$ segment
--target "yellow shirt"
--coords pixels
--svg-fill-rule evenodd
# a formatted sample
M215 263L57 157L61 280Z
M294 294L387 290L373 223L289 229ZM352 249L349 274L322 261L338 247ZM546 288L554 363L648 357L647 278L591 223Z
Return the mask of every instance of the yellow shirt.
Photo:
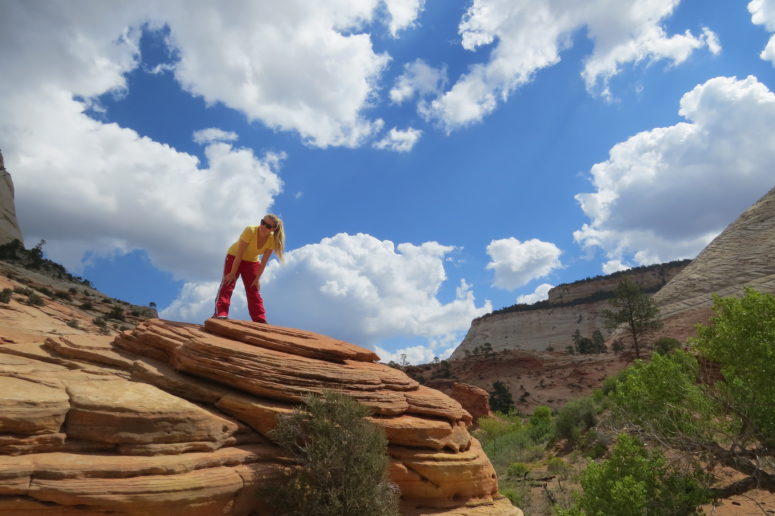
M242 257L242 261L253 262L258 262L260 258L266 251L273 250L274 239L271 233L262 247L258 248L258 225L254 226L247 226L243 231L238 241L231 245L227 252L230 255L236 256L239 247L240 241L246 242L248 244Z

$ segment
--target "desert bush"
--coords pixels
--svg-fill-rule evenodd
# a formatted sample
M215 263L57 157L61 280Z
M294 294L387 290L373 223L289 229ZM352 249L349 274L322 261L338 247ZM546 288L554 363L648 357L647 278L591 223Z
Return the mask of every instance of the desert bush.
M670 337L661 337L655 342L654 347L654 352L661 354L666 354L672 352L672 351L681 347L681 342L677 339Z
M107 315L108 318L123 321L125 320L125 314L123 308L119 306L113 306L109 313Z
M68 320L66 324L70 327L77 329L79 328L79 324L78 320L72 319L73 320Z
M107 324L106 320L102 317L98 317L94 319L93 318L93 322L97 327L102 328L106 328Z
M33 293L33 290L29 288L23 287L18 287L18 286L13 289L14 293L20 294L23 295L28 296Z
M514 409L514 404L512 395L508 387L502 381L495 381L493 384L493 389L490 393L489 401L491 409L495 412L500 412L504 414L507 414Z
M286 477L266 490L267 502L281 514L304 516L312 514L322 516L398 515L398 488L387 478L387 441L382 430L367 421L368 409L345 395L327 392L320 396L308 396L303 399L304 406L289 415L281 416L276 427L272 432L272 437L283 450L298 461L299 467L291 469Z
M620 434L609 459L598 463L591 463L581 475L580 480L583 490L578 499L575 511L560 511L560 514L578 514L615 516L644 515L653 516L684 515L691 514L697 506L708 500L708 493L694 477L670 468L665 458L657 451L650 451L637 439L627 434Z
M534 443L537 443L550 440L554 432L552 417L552 409L547 406L540 406L535 408L533 413L529 420L529 428L528 432L531 439Z
M507 476L512 477L510 478L524 479L531 469L529 467L526 463L516 462L509 465L507 469Z
M569 402L558 410L555 420L555 425L556 437L562 439L566 439L573 443L578 442L582 433L596 424L597 420L597 410L593 401L589 398L583 398Z
M9 288L4 288L0 294L0 302L5 303L9 303L11 299L13 294L13 290Z
M33 292L32 292L28 295L27 299L27 303L32 306L43 306L45 303L42 297L37 294Z
M80 306L81 309L86 310L92 310L93 308L93 304L89 301L84 301Z
M547 462L547 470L552 474L556 475L561 478L565 480L568 476L570 471L570 466L566 461L559 457L551 457Z

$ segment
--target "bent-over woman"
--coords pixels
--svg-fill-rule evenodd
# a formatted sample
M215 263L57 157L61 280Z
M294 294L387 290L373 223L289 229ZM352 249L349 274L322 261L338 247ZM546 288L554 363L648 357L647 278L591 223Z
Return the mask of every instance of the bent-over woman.
M214 318L227 319L232 294L236 284L237 277L241 276L245 288L249 313L252 320L257 322L266 323L265 311L260 293L260 278L273 252L276 253L282 263L283 258L285 238L282 219L272 214L267 214L262 219L259 225L246 227L236 242L228 249L224 267L223 278L216 299Z

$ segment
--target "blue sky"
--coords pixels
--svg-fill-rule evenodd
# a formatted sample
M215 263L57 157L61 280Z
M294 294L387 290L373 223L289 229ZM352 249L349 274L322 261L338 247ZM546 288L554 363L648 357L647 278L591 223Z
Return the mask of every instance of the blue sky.
M386 0L189 2L4 0L0 5L0 145L15 184L17 215L28 247L45 238L47 255L89 279L105 293L137 304L157 303L163 317L199 323L211 314L225 250L245 225L254 224L268 211L282 216L287 228L287 262L272 262L261 280L270 323L315 330L377 350L385 361L404 355L415 364L451 354L474 318L506 305L543 300L549 287L629 267L694 257L713 237L774 185L775 140L775 0L654 0L569 2L560 0ZM231 316L247 319L244 296L237 294Z

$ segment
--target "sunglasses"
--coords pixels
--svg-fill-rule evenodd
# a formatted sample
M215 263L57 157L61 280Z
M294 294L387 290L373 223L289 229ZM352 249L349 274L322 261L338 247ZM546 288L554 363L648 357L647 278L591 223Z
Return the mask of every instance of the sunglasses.
M276 229L276 225L272 225L268 224L265 220L262 219L261 221L261 225L271 230L272 230Z

